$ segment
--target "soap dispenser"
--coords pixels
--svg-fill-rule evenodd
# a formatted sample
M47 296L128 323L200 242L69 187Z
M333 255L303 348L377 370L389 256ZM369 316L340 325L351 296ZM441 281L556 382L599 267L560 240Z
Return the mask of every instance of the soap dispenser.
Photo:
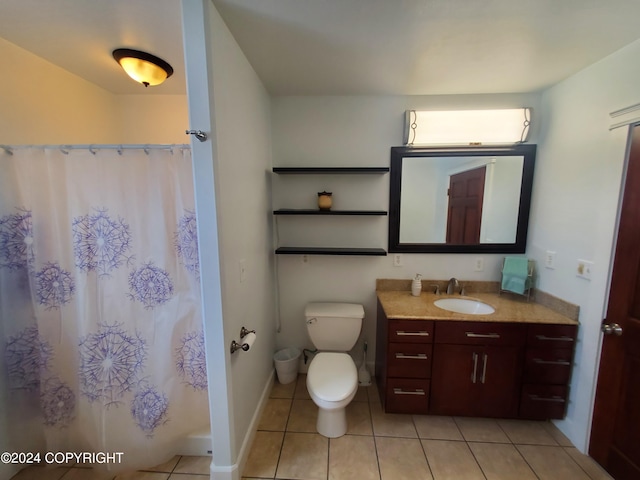
M420 296L422 288L422 275L418 274L417 273L414 279L413 279L411 288L411 292L413 296Z

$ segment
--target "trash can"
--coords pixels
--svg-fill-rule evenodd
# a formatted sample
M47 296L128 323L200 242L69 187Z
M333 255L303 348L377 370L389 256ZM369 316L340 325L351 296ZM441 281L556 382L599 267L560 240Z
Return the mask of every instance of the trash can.
M282 384L287 384L296 380L298 372L298 363L301 352L298 348L288 348L277 351L274 356L274 360L278 381Z

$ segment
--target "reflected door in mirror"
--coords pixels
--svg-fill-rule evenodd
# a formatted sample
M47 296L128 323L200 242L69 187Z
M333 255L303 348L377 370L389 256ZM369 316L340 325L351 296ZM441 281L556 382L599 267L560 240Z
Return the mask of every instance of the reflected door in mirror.
M449 199L446 242L456 244L480 244L480 234L486 167L480 167L450 176L449 191L448 189Z

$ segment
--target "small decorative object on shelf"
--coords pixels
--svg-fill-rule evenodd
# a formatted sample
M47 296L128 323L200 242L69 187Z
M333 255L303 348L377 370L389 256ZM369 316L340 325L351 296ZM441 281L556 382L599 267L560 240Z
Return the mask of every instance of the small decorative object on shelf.
M318 206L320 210L330 210L330 209L332 205L332 194L333 193L324 191L322 192L318 192Z

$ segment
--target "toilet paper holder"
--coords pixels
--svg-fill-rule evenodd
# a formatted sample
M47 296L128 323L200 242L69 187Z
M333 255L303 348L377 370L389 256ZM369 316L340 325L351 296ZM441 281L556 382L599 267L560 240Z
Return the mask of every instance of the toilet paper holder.
M249 330L242 326L240 333L240 338L241 340L248 336L249 334L253 334L253 338L247 342L239 343L234 340L232 340L230 348L230 353L233 354L238 350L247 351L249 350L255 338L255 330Z
M241 339L248 335L248 334L252 333L256 334L255 330L250 330L246 329L243 325L243 327L241 327L240 336Z

